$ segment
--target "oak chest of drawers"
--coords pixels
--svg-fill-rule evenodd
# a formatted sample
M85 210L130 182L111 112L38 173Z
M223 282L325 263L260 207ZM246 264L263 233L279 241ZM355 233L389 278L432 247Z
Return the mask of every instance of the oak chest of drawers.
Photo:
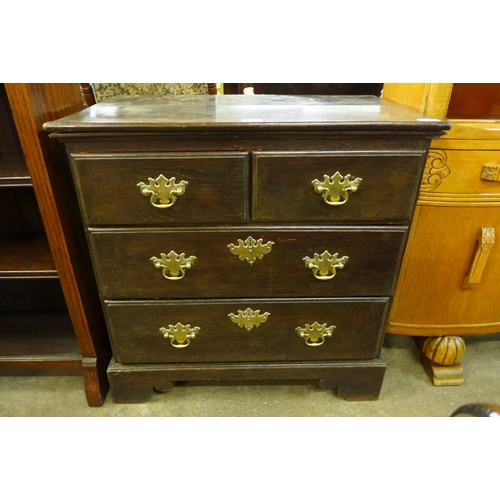
M108 371L114 402L146 402L155 389L166 392L177 380L244 380L284 379L318 380L322 388L338 388L338 395L347 399L377 399L386 367L380 356L388 308L391 302L430 140L443 134L448 124L372 97L196 96L126 97L113 98L69 117L45 125L46 130L65 144L72 176L67 188L76 191L88 237L114 355Z

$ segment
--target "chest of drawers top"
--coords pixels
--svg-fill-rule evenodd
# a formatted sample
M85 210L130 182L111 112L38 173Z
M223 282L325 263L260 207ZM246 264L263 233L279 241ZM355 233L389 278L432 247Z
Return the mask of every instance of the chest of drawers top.
M324 131L421 132L437 136L451 127L448 123L427 117L408 108L388 102L373 96L283 96L261 95L257 96L235 95L220 95L214 96L193 95L189 96L118 96L97 104L87 109L53 122L46 123L44 127L49 132L67 133L78 132L145 132L211 130L254 131L270 130L303 131L305 127L311 132Z

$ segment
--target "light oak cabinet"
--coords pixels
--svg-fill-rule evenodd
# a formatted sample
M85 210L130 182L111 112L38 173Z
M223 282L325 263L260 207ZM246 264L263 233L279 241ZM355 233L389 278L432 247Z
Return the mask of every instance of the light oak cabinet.
M452 128L445 137L433 141L428 157L409 239L389 319L388 332L414 336L422 352L422 361L435 385L457 385L463 382L463 371L459 361L466 348L463 336L496 333L500 332L500 245L498 241L500 233L500 84L385 84L383 98L402 104L436 118L450 120Z

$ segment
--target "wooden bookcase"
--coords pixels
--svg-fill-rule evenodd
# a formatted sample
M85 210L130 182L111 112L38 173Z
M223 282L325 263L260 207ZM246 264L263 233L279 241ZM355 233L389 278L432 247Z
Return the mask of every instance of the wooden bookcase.
M42 129L44 122L65 116L86 107L79 84L0 84L0 368L22 369L62 369L83 368L87 400L90 406L101 406L108 390L106 369L111 356L108 338L99 302L96 284L92 274L86 243L74 196L68 189L63 168L57 168L65 158Z

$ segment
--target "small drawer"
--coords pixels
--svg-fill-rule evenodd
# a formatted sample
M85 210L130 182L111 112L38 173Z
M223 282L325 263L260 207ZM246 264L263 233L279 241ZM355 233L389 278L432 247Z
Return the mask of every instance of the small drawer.
M244 227L220 230L206 228L169 230L135 230L91 231L90 238L102 297L110 299L162 299L264 297L315 297L388 296L392 294L397 270L407 232L407 228L355 227L341 227L329 228L317 227L301 229Z
M248 169L248 153L150 153L95 155L91 154L71 155L71 162L85 224L89 226L97 225L173 224L246 221L248 217L247 189Z
M399 152L383 153L358 152L354 153L279 152L273 153L254 153L253 205L252 218L256 221L287 221L304 222L308 221L327 222L343 221L369 223L384 221L397 223L409 221L412 214L413 204L418 191L417 187L425 157L423 153L404 154Z
M374 359L379 353L388 299L382 299L352 300L343 299L331 300L311 299L307 300L199 301L105 301L105 308L115 359L121 363L160 363L253 361Z
M429 152L421 187L421 195L426 196L433 196L437 199L442 197L465 201L469 198L473 201L500 201L500 150L439 149L435 148ZM467 141L454 141L466 147Z

